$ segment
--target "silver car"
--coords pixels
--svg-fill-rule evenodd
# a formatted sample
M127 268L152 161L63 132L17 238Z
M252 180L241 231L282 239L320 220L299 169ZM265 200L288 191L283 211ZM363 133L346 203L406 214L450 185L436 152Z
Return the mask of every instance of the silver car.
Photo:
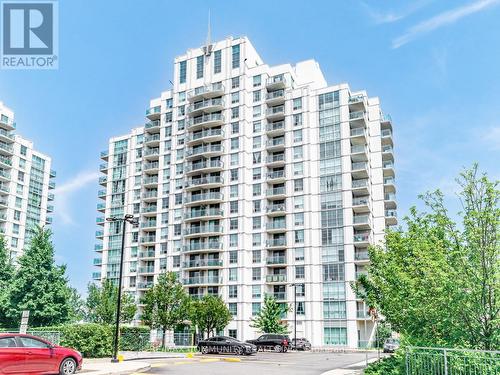
M400 343L398 339L390 338L388 338L384 343L383 348L383 352L386 353L392 353L396 351L400 347Z

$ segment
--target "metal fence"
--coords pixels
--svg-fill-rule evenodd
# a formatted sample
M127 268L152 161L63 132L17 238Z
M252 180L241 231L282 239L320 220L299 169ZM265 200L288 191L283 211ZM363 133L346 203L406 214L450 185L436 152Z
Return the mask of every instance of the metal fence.
M459 349L419 347L408 347L406 351L406 358L405 362L406 368L406 375L500 375L500 351L490 351Z

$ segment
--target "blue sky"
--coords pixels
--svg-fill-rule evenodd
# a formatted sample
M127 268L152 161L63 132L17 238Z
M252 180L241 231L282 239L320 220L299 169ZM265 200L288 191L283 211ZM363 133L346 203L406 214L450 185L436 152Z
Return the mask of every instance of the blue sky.
M39 150L52 156L57 173L56 212L53 228L58 263L67 263L71 283L84 293L93 269L92 265L98 183L99 152L107 147L108 137L125 133L144 122L144 111L150 99L169 87L174 57L183 53L186 49L202 45L206 37L208 7L212 10L212 39L248 35L265 62L271 65L314 58L319 62L330 85L347 81L353 90L366 89L370 96L379 96L385 112L391 114L395 131L397 184L400 216L405 215L419 193L439 187L451 198L455 195L453 180L463 166L469 166L475 161L494 178L500 177L500 68L500 0L427 0L407 2L381 1L200 1L69 0L60 2L59 71L0 71L0 99L16 112L18 132L34 142Z

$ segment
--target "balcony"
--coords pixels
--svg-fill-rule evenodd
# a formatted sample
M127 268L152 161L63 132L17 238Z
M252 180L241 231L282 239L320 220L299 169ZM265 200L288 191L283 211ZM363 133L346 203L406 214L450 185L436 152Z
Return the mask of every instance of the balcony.
M276 265L285 265L286 263L286 257L284 256L271 256L273 257L268 257L266 260L266 264L271 266Z
M107 181L107 176L101 176L103 177L99 177L99 184L103 186L105 186L107 184L108 180Z
M7 208L9 203L7 198L3 198L1 199L0 200L0 207L3 208Z
M150 258L155 258L155 251L153 250L147 250L145 251L140 251L139 254L139 258L143 259Z
M9 184L0 184L0 193L10 194L8 193L10 193L10 188Z
M352 206L353 204L353 212L358 213L362 213L371 211L370 210L369 201L369 197L367 196L363 196L359 197L353 197Z
M186 174L190 173L194 173L207 172L205 173L214 172L219 172L223 170L223 162L220 160L206 160L204 161L199 161L195 162L187 163L185 170Z
M192 104L187 107L187 113L193 117L203 113L219 112L224 109L224 102L222 98L212 98L214 99L209 99L196 102Z
M185 213L184 214L184 219L185 221L196 220L205 219L203 220L216 219L222 219L223 217L223 212L221 209L215 208L207 208L209 209L196 210L192 210Z
M151 107L146 110L146 117L150 120L159 120L161 115L161 106L154 106L156 107Z
M354 112L350 112L349 115L349 122L354 126L359 126L363 127L366 126L367 121L366 112L362 111L356 111Z
M215 187L219 187L223 186L224 182L223 178L220 176L207 176L205 177L189 178L185 180L185 188L188 189L196 188L200 188L207 187L205 188Z
M272 183L276 183L285 182L286 180L286 175L285 170L280 170L276 171L272 171L267 173L267 182Z
M278 301L283 301L287 299L286 292L275 292L270 295L273 297Z
M159 163L158 161L154 161L152 162L148 162L143 164L143 171L153 173L158 171L159 169Z
M149 289L154 286L154 282L153 281L149 281L147 282L138 282L137 285L137 289L145 290Z
M11 156L13 153L13 147L11 144L3 143L5 142L0 142L0 154L6 156Z
M266 126L266 132L268 136L274 136L283 135L285 132L285 122L286 121L282 120L281 121L277 121L268 123Z
M196 117L192 118L191 117L187 123L187 130L194 131L203 128L209 127L220 126L224 124L224 116L220 113L209 113L211 114L206 114Z
M187 205L192 205L213 203L217 203L223 200L223 194L219 192L207 192L209 193L193 194L190 196L185 197L184 202Z
M368 251L365 249L356 249L355 252L355 262L363 263L365 262L369 262L369 260L370 260Z
M0 166L7 167L11 167L12 165L12 159L11 161L10 157L7 157L0 155Z
M392 161L383 161L382 167L383 169L383 173L384 177L389 176L395 177L394 166L394 162Z
M366 161L368 160L366 146L364 145L351 145L351 158L353 162L359 162Z
M151 177L147 177L143 178L142 183L143 186L145 187L153 185L154 186L158 185L158 176L149 176Z
M156 204L154 205L147 205L143 206L141 210L141 214L145 216L156 216L157 210L157 206Z
M357 94L359 95L354 95L349 97L348 104L350 109L353 109L353 111L364 111L365 109L365 99L363 95L361 94Z
M382 157L383 161L394 161L394 156L393 147L391 146L383 146L382 149Z
M152 134L144 137L144 144L148 145L149 146L155 146L159 145L160 141L160 134L158 133L156 134Z
M97 239L102 239L104 236L104 232L103 230L99 230L95 232L95 235Z
M95 280L100 280L101 278L101 273L99 272L93 272L92 275L92 279Z
M356 214L354 215L353 216L353 226L358 229L369 229L370 227L370 219L369 215L360 215Z
M285 187L274 187L276 188L268 189L266 192L266 196L268 200L281 199L287 198L286 197L286 191Z
M105 221L105 218L102 216L98 217L96 217L96 224L99 225L104 225Z
M271 249L282 248L286 248L287 245L286 238L279 238L277 239L271 239L266 241L266 248Z
M199 156L210 157L219 155L223 153L223 146L220 144L207 144L209 145L204 145L188 148L186 150L186 158L189 158Z
M101 163L99 167L100 172L102 172L106 173L106 172L108 168L108 163Z
M271 275L267 275L266 278L266 282L269 283L286 283L287 281L287 275L285 274L273 274Z
M285 106L283 105L267 108L266 113L266 118L271 121L276 120L280 120L285 118Z
M154 190L152 191L148 191L142 194L142 197L144 201L148 202L152 202L157 200L158 196L158 191Z
M140 226L141 226L141 229L154 229L156 230L157 225L157 221L155 220L147 220L143 222L142 222Z
M98 197L102 199L106 199L106 194L107 194L106 190L102 189L104 190L99 190L98 193Z
M197 276L195 277L190 277L183 279L183 284L186 285L198 285L217 284L221 284L222 282L222 277L216 276Z
M186 253L204 252L219 251L222 249L222 242L216 241L203 241L201 242L193 242L189 244L183 246L183 252Z
M11 178L11 174L10 171L6 170L0 170L0 179L1 181L10 182Z
M272 217L277 216L281 216L286 215L286 204L284 203L280 204L272 204L267 206L266 211L267 215Z
M184 230L183 233L186 238L188 237L199 236L215 236L219 235L223 233L223 227L219 225L204 225L200 226L193 226Z
M93 258L93 265L96 266L101 266L102 264L102 258L98 257L100 258Z
M51 178L55 178L57 174L55 170L51 169L49 173L49 177Z
M367 310L357 310L356 315L357 319L362 320L366 320L371 319L371 317Z
M10 131L14 130L16 128L16 124L12 118L8 118L7 116L3 115L1 115L0 118L0 127L5 130Z
M396 190L395 182L395 178L393 177L386 177L383 179L384 187L384 191L387 193L394 193Z
M284 150L285 148L285 138L283 137L279 137L281 138L277 138L269 139L266 144L268 152L269 151Z
M281 74L270 77L266 80L266 89L270 91L271 90L275 90L282 89L286 88L287 84L287 81L284 74Z
M283 153L279 153L281 154L268 155L266 159L266 164L268 168L276 167L280 166L280 167L285 165L286 163L285 158L285 154Z
M266 231L270 233L279 233L286 232L286 223L283 219L283 221L279 221L266 223Z
M384 194L384 198L385 208L389 209L393 209L396 208L397 205L396 200L396 195L393 193L386 193L388 194Z
M393 144L393 136L392 129L382 129L381 132L381 137L382 145L388 145L392 146Z
M202 269L209 268L218 268L222 267L223 263L221 259L200 259L196 260L192 260L183 262L183 269L204 268Z
M368 177L368 163L366 162L353 162L351 166L351 172L353 179L357 179L366 178Z
M158 160L159 158L160 151L159 148L153 148L149 149L145 149L144 153L143 154L143 158L147 160Z
M95 244L94 249L94 251L98 252L102 252L103 250L103 245L101 244Z
M49 193L48 196L48 201L53 201L55 197L56 196L52 193Z
M140 243L143 244L154 244L157 240L156 236L154 235L145 235L147 236L142 236L140 239Z
M155 120L157 121L152 121L145 124L144 128L146 132L152 134L161 132L160 131L160 125L161 125L159 120Z
M390 115L382 112L380 114L380 120L381 124L390 125L392 124L392 119Z
M140 274L153 274L155 273L155 269L154 266L147 266L143 267L139 267L138 272Z
M211 85L202 86L188 92L188 101L192 103L199 101L203 99L207 99L216 97L224 95L225 87L220 83L215 83Z
M2 141L8 143L13 143L14 141L14 135L10 132L0 128L0 141Z
M285 101L285 90L283 89L279 89L279 90L268 92L266 96L266 104L269 105L276 105L283 104Z
M354 128L350 129L350 136L351 144L356 145L365 145L367 142L366 132L364 127L357 127L359 128Z
M394 209L389 209L385 210L385 215L386 225L396 225L397 223L397 211Z
M186 141L188 145L197 143L210 142L221 141L225 138L222 129L216 129L212 128L194 133L188 134Z

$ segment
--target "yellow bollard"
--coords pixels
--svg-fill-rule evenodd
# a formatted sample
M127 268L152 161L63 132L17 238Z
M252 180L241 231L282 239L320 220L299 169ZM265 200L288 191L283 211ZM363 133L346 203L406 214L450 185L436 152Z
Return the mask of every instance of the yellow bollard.
M123 355L118 355L117 358L119 363L123 362L124 358Z
M186 354L186 358L194 358L194 353L191 352Z

